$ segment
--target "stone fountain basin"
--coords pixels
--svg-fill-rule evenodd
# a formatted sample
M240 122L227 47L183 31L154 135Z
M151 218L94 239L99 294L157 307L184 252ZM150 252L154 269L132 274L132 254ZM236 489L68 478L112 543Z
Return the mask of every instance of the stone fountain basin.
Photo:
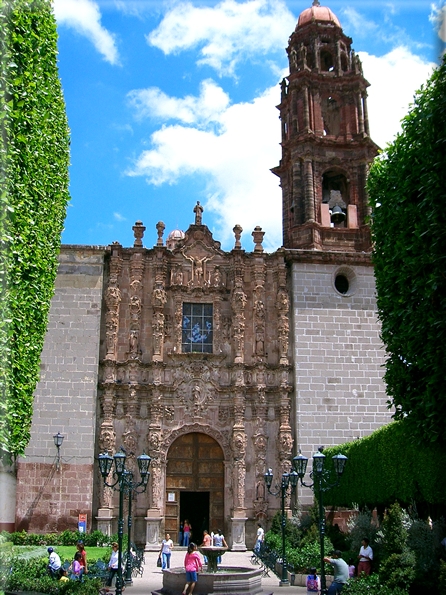
M198 595L256 595L262 592L261 580L262 570L258 568L233 567L221 566L216 573L214 572L210 573L205 571L198 573L198 579L193 594ZM185 568L180 567L163 570L163 586L161 590L152 592L152 595L181 595L186 582Z

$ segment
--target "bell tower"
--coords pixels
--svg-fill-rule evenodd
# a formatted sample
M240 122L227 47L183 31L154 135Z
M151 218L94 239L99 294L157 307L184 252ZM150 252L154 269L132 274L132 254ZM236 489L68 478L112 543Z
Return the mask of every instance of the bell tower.
M285 248L325 251L366 252L371 248L370 233L366 221L368 213L365 185L368 166L377 153L378 147L370 138L367 110L367 88L369 84L363 76L361 63L351 47L352 40L343 33L339 20L329 8L320 6L319 0L314 0L312 6L301 13L295 30L289 38L288 53L290 74L282 82L279 108L282 131L282 156L279 166L271 170L280 178L283 207L283 244Z

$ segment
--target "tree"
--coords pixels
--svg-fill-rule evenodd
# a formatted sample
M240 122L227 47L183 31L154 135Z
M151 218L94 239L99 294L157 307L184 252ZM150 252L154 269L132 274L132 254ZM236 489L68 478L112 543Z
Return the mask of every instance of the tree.
M382 337L387 353L385 380L389 397L389 406L395 406L395 419L406 419L420 440L446 442L446 392L444 378L446 366L446 84L446 59L416 95L408 115L403 119L402 132L373 163L367 183L372 209L372 229L379 318L382 324Z
M57 67L57 38L56 25L50 0L0 0L0 291L0 457L9 461L22 454L28 442L32 414L33 392L39 377L39 364L57 268L57 258L68 199L69 134L63 97Z

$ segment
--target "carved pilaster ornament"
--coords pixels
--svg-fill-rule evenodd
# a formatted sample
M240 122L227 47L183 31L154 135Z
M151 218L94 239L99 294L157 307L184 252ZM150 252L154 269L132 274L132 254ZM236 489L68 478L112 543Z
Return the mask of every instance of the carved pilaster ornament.
M247 297L243 289L243 284L241 279L236 279L234 290L232 296L231 302L233 313L234 313L233 322L234 356L234 363L243 363L244 359L244 347L245 325L245 315L244 311L247 303Z
M288 317L289 305L289 299L286 291L282 286L278 292L276 303L276 307L278 311L278 337L280 360L280 364L284 365L288 365L289 329L289 321Z

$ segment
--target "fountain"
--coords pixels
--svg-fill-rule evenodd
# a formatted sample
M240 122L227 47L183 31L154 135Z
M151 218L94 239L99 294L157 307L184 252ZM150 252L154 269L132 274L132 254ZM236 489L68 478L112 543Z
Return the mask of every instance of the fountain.
M258 568L254 569L241 567L218 566L217 559L227 551L227 547L206 546L197 548L209 560L204 571L199 573L197 582L194 591L194 595L256 595L262 592L261 580L262 570ZM163 587L158 591L153 591L151 595L181 595L186 581L184 568L171 568L163 571Z

